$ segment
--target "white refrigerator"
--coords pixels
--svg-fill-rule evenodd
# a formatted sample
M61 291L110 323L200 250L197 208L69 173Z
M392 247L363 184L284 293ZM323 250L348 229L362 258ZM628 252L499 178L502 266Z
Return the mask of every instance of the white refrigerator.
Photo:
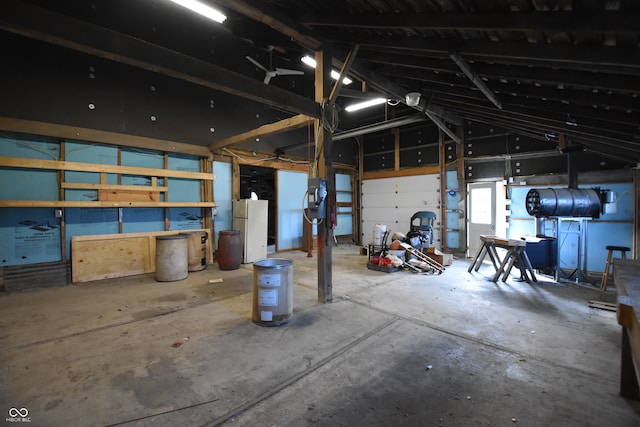
M242 263L251 263L257 260L267 258L268 224L268 200L259 200L243 199L241 200L233 200L232 207L232 227L236 230L240 230L241 239L243 247L243 252Z

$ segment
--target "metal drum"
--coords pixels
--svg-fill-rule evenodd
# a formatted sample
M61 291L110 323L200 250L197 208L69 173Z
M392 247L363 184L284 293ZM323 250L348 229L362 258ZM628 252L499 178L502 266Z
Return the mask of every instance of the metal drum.
M252 322L262 326L277 326L287 323L292 320L293 314L293 264L292 260L273 258L259 260L253 263L253 273L254 277L253 290L253 299Z
M208 238L207 232L203 231L195 231L193 232L183 232L179 235L186 235L188 239L188 272L204 270L207 265L207 247L206 243Z
M156 236L156 280L164 282L167 281L175 281L182 280L188 277L188 240L186 235L170 235L166 236Z
M218 248L216 256L220 270L234 270L240 267L242 259L242 245L239 230L224 230L219 232L218 243Z

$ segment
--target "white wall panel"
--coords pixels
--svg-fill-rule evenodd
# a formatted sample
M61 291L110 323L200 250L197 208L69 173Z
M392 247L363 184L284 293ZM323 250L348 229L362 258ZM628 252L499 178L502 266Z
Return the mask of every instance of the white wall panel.
M383 224L393 232L398 231L406 234L409 230L411 216L417 211L434 211L437 216L434 240L434 246L440 247L440 230L439 225L440 221L440 181L437 174L419 176L364 180L362 186L362 241L365 245L373 241L373 230L375 224Z

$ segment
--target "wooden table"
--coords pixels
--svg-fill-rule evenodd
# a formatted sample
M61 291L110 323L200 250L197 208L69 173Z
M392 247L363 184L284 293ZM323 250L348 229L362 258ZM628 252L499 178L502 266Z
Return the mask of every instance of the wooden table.
M614 277L617 296L617 319L622 328L622 344L620 386L620 394L624 397L640 400L640 391L639 387L640 375L640 261L615 259L614 264Z
M482 244L468 270L470 273L474 267L477 272L488 254L496 271L491 281L496 282L502 274L502 282L506 281L513 267L516 266L520 271L522 279L528 283L537 282L534 270L528 257L526 251L526 241L515 239L508 239L496 236L481 235L480 237ZM497 251L498 247L507 251L503 259L501 259Z

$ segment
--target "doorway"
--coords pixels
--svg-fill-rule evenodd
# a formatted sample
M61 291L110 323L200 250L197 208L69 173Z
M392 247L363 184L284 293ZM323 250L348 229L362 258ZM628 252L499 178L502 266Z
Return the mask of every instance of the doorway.
M502 181L486 182L470 183L468 186L468 251L467 256L472 257L477 253L481 245L480 235L494 235L506 237L506 198Z
M268 232L267 245L271 246L275 245L276 239L276 215L277 209L276 202L275 179L275 169L250 165L240 165L240 199L247 199L256 198L260 200L268 200Z

